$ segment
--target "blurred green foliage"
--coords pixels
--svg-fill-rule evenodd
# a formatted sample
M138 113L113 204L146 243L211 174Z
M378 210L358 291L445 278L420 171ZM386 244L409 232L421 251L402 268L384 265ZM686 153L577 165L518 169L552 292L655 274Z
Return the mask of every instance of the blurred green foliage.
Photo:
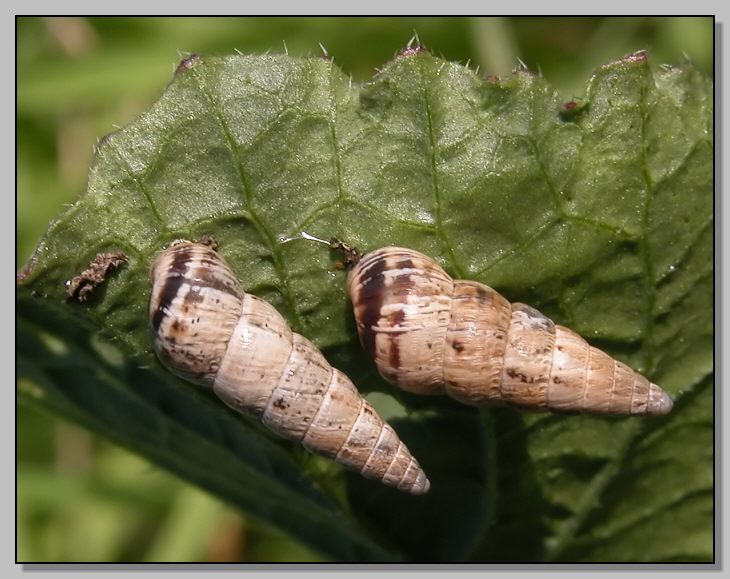
M287 50L293 54L319 53L324 46L339 67L359 82L367 79L417 32L421 41L436 54L480 68L481 74L506 74L521 61L540 72L568 99L579 95L589 75L599 65L639 49L649 49L653 62L678 62L687 56L707 75L713 72L713 20L707 18L225 18L18 18L17 23L17 256L19 268L32 252L49 220L83 191L95 141L119 125L127 124L161 94L179 59L187 53L226 54L236 49L246 53ZM293 542L265 528L141 460L67 424L22 406L18 413L18 561L245 560L249 561L314 560L316 556Z

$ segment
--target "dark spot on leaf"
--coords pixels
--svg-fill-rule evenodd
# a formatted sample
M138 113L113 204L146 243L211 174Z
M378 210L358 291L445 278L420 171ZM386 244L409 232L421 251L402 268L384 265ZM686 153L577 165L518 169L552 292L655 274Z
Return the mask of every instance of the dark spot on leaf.
M567 122L571 122L576 120L588 109L588 102L578 99L573 99L566 102L561 106L559 113L562 120Z
M192 54L187 57L181 60L176 69L174 75L178 76L183 73L190 69L200 60L200 56L196 54Z

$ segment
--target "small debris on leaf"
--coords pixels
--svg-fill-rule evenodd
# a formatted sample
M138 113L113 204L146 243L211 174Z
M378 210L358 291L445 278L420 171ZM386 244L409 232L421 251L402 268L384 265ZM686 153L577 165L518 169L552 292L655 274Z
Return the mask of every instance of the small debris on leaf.
M640 50L632 53L620 59L605 64L600 67L604 69L619 63L645 63L647 60L647 50Z
M623 60L630 62L644 62L647 58L647 54L645 50L640 50L627 55Z
M413 56L424 53L428 53L428 49L426 47L419 45L411 46L402 49L398 54L399 57L406 57Z
M66 282L67 293L70 298L75 298L82 302L86 300L93 290L106 279L107 275L112 271L128 261L128 256L124 253L120 251L98 253L90 263L88 268L78 275Z
M586 109L588 103L584 100L575 98L562 104L559 114L562 119L568 121L573 120L582 112Z
M174 74L177 76L189 69L193 67L200 59L200 55L192 53L187 57L181 60L176 69Z
M119 129L115 129L115 130L108 133L103 136L99 139L98 139L96 143L93 147L94 154L98 154L102 147L108 143L112 136L119 132Z
M204 234L196 241L199 243L205 245L209 247L214 251L218 250L219 246L218 242L210 235Z

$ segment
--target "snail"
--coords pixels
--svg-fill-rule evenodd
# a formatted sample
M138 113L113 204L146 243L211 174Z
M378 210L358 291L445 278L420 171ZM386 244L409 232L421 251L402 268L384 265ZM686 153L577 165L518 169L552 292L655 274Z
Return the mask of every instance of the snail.
M431 486L423 470L391 426L385 423L344 374L330 366L321 353L310 341L291 330L282 316L267 302L243 291L232 270L211 244L178 240L157 256L150 271L153 285L150 306L150 317L156 353L161 362L174 374L186 380L212 389L221 400L236 411L257 417L271 430L282 437L299 442L308 450L332 458L347 468L357 470L364 476L415 495L427 493Z
M397 247L386 247L363 254L335 238L326 241L302 232L301 237L325 243L344 252L348 294L353 306L360 341L385 379L403 390L419 394L447 394L456 400L469 405L500 403L535 411L575 412L624 415L661 415L671 412L673 400L670 395L628 366L589 344L575 332L556 324L534 308L520 303L511 303L492 288L474 281L454 280L431 258L414 250Z

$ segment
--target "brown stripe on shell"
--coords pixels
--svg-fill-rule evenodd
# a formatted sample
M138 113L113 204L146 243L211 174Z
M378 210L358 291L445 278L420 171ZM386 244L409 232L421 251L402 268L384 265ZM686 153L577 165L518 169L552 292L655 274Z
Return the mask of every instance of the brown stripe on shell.
M188 270L190 261L192 254L192 249L188 246L183 246L176 251L167 272L167 276L161 292L157 308L152 318L152 328L156 333L159 329L160 325L167 314L167 310L177 295L181 287L186 280L185 276Z
M240 297L241 293L238 287L238 282L231 272L221 270L215 267L217 263L215 259L216 255L210 247L204 246L208 253L197 257L193 262L197 267L191 269L189 277L192 285L213 289L233 296Z
M394 333L389 336L390 340L389 341L389 363L391 367L396 373L400 367L400 352L398 342L398 333ZM388 319L388 323L390 326L395 328L400 326L405 318L404 310L400 309L389 314Z
M354 307L361 312L357 319L361 322L360 333L361 343L368 354L373 356L375 352L376 333L375 328L379 325L384 296L385 280L382 274L386 269L385 260L375 259L368 267L364 266L358 279L357 286L359 290L353 301Z
M400 299L401 303L406 304L409 296L414 290L414 282L411 273L404 273L394 277L389 288L389 290L392 294ZM396 375L400 367L400 352L398 338L400 332L394 331L388 333L389 345L389 360L390 368ZM401 327L405 317L405 312L403 308L400 308L388 314L387 319L387 327L391 329ZM410 259L398 261L394 268L397 272L406 269L414 269L414 264Z

